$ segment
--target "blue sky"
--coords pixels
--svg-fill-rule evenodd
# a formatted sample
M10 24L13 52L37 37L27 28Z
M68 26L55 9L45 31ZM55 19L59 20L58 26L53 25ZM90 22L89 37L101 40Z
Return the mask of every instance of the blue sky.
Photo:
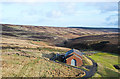
M39 2L35 3L23 2L2 2L0 3L1 11L0 13L2 14L1 17L0 23L12 24L29 25L47 26L65 27L69 26L84 27L108 27L106 28L113 27L118 27L118 3L116 2L73 2Z

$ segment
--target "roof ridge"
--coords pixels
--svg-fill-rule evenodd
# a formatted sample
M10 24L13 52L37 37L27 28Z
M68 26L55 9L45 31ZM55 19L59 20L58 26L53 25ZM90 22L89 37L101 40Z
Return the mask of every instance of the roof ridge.
M65 57L66 56L67 56L73 52L74 52L79 55L82 56L82 52L79 52L81 51L74 49L72 49L67 52L66 53Z

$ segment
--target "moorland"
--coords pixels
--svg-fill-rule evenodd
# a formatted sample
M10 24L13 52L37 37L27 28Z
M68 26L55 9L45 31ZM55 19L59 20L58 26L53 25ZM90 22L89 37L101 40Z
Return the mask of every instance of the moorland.
M65 66L64 64L56 63L55 62L50 60L53 56L53 55L58 53L61 54L65 54L69 49L73 48L77 49L85 53L95 53L95 54L88 56L94 60L98 63L98 70L94 77L112 77L116 76L117 78L120 73L120 71L113 66L115 65L119 65L118 60L120 47L119 49L118 44L118 34L119 36L117 29L112 30L107 28L107 32L104 28L102 30L94 29L79 28L65 27L56 27L40 26L20 25L5 24L1 24L0 27L2 27L1 33L2 35L2 43L1 41L2 51L1 55L2 61L2 76L5 77L77 77L80 72L82 74L78 77L83 77L84 71L82 70L76 69L72 67Z

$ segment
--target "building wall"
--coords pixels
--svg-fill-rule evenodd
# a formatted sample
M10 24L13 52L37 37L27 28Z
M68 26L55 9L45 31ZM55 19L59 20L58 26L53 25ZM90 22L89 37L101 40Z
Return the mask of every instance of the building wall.
M76 60L76 66L82 66L83 64L82 60L79 60L81 59L77 57L73 55L73 56L70 57L66 59L66 63L70 65L71 65L71 60L74 59Z

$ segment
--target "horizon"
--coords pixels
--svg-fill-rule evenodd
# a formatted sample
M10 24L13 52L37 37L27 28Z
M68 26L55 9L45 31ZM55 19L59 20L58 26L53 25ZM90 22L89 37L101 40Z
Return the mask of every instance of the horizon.
M101 27L95 26L97 27L93 26L95 27L91 26L51 26L47 25L49 26L37 25L29 25L25 24L27 25L15 24L4 24L7 25L11 25L24 26L32 26L45 27L59 27L72 28L101 28L99 29L106 28L110 29L108 28L113 29L119 29L119 27L103 27L105 26ZM3 23L0 23L1 26Z
M2 2L1 4L0 2L1 14L2 14L0 23L3 24L7 24L24 25L42 26L65 27L73 26L78 27L87 27L104 28L118 28L118 3L116 2L49 2L41 3L43 2L34 3L26 2L28 3L22 2L23 3L17 2Z

